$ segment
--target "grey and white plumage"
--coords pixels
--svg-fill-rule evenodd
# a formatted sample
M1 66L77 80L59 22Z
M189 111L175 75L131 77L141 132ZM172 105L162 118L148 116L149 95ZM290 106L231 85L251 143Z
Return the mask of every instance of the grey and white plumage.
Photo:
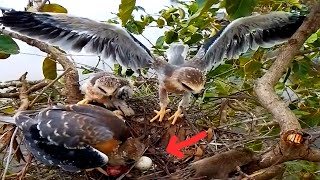
M100 73L95 73L91 75L81 87L82 92L85 94L85 101L89 102L94 101L103 104L108 108L116 108L122 112L126 116L131 116L135 114L132 108L127 105L126 100L132 96L133 92L133 86L132 82L125 78L117 76L112 73L104 72L98 72Z
M113 158L113 151L120 143L125 141L129 136L129 132L123 120L114 115L113 112L99 106L87 105L68 105L64 106L54 106L41 110L33 115L29 115L29 111L23 111L16 114L10 121L14 120L16 125L21 129L25 138L24 143L27 148L34 156L38 160L46 165L59 166L68 171L76 171L82 169L88 169L100 167L110 162ZM0 116L0 121L4 120L9 121L9 117Z
M111 24L95 22L84 18L73 17L63 14L49 14L11 11L6 13L0 19L0 23L7 27L22 34L48 42L55 45L67 44L67 48L75 50L87 49L91 52L96 53L101 53L106 57L114 57L117 62L126 67L134 69L149 67L153 68L157 73L159 80L160 111L157 111L157 116L150 121L158 119L161 121L167 111L166 108L168 104L168 93L175 93L184 95L183 99L180 103L178 110L171 118L174 124L178 117L181 117L181 107L186 107L191 93L198 93L204 88L205 80L204 74L206 70L223 62L224 58L236 58L249 49L255 49L259 47L269 47L276 44L282 43L292 36L302 23L305 17L294 14L283 12L273 12L269 14L245 17L235 20L221 30L199 49L198 54L187 62L184 54L186 47L175 45L168 51L169 62L159 58L154 58L149 51L141 43L125 30L118 28Z

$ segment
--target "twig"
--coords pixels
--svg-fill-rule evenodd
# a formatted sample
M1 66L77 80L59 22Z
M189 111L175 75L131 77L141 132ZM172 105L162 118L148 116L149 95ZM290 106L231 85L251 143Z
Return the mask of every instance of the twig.
M60 75L46 86L42 89L40 93L36 96L30 104L29 107L32 107L34 104L43 93L55 83L65 75L73 69L69 68L67 69Z
M22 83L21 82L17 80L12 80L14 81L10 81L0 82L0 89L2 89L12 87L21 87L22 85ZM42 80L37 80L35 81L28 81L29 86L30 85L34 85L42 82Z
M33 92L37 91L48 85L48 83L43 81L41 82L39 82L39 83L32 86L27 90L27 94L29 94ZM0 98L19 98L20 93L18 92L16 93L0 93Z
M18 130L18 128L16 127L12 136L11 137L9 151L7 158L6 165L3 173L2 180L5 180L6 174L8 170L9 165L11 160L11 156L13 149L13 142L16 136L16 134Z
M11 32L4 29L2 31L3 34L11 36L11 37L22 41L26 43L31 46L37 47L40 50L49 54L51 57L53 59L60 63L64 69L66 69L71 68L72 70L65 78L65 87L64 87L66 94L68 103L74 103L78 101L82 98L82 95L80 91L79 78L78 72L75 66L65 55L65 54L60 51L59 50L40 41L23 36L17 33Z

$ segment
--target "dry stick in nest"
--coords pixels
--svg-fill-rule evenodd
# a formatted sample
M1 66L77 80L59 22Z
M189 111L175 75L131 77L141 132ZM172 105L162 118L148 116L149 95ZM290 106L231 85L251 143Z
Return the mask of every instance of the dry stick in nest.
M73 69L69 68L67 69L60 75L55 79L48 84L48 85L44 87L40 93L36 96L30 104L29 106L32 107L36 102L39 97L49 88L55 84L53 83L55 83L64 76L72 70Z
M22 85L20 89L19 90L20 95L19 96L21 102L19 107L18 110L19 111L27 110L29 106L28 91L28 85L26 79L26 77L28 73L27 72L23 74L19 79L21 81ZM13 131L10 142L9 149L10 149L9 153L7 157L7 161L6 166L3 172L3 176L2 179L6 179L5 178L8 168L9 164L11 160L11 157L13 145L13 141L15 141L17 129L18 128L13 125L7 125L12 127L12 130L10 131Z
M33 92L37 91L48 85L48 83L43 81L42 81L38 83L33 85L34 86L32 86L27 90L27 94L29 94ZM0 93L0 98L19 98L20 93L18 92L16 93Z
M19 81L17 80L12 80L10 81L0 82L1 83L0 85L0 89L2 89L12 87L21 87L22 85L23 84ZM42 80L37 80L33 81L28 81L26 82L30 85L34 85L38 84L42 82Z

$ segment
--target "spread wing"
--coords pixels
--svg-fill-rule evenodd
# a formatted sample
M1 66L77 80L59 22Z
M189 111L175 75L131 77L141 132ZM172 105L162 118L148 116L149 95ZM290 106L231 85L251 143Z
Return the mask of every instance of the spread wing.
M71 16L66 14L42 13L38 13L15 11L8 11L3 14L3 17L0 17L0 23L14 31L26 36L37 39L62 48L66 50L70 50L78 52L82 50L95 54L100 55L104 58L108 58L110 57L115 60L120 64L128 68L135 70L140 68L149 67L153 61L150 51L139 41L135 37L125 30L113 24L97 22L89 19Z
M210 38L206 44L201 47L193 59L186 64L203 70L210 69L214 66L220 64L224 58L230 59L238 57L249 49L256 50L259 46L261 47L268 48L284 42L292 36L302 23L305 17L285 12L274 12L264 15L259 15L240 18L232 22L224 28L219 31L216 35Z
M127 132L126 126L124 122L116 117L112 112L105 109L101 107L88 105L70 105L66 106L55 106L51 108L45 110L40 113L37 117L39 120L37 127L41 136L47 139L51 142L56 145L64 145L64 147L72 149L85 147L87 145L94 145L105 142L114 138L118 140L122 138Z

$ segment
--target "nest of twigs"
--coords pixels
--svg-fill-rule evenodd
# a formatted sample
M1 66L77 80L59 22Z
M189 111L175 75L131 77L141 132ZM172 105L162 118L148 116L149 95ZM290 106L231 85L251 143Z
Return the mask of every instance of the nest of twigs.
M144 95L139 91L140 95L130 99L128 103L135 111L135 115L125 119L133 137L141 137L147 148L144 155L150 157L153 162L153 167L145 172L132 168L119 179L191 179L196 173L191 165L198 160L207 157L239 147L243 147L246 143L254 141L254 138L260 135L252 130L253 125L261 121L245 110L239 107L233 109L231 104L238 104L231 99L226 98L213 100L208 104L202 104L200 99L195 99L190 108L184 112L185 116L177 122L173 127L169 121L149 123L149 120L155 115L154 110L159 108L158 102L157 91ZM21 143L18 137L14 148L15 158L10 165L7 177L7 179L15 179L21 176L21 171L23 171L23 178L28 179L114 179L117 178L105 177L97 171L70 173L54 167L48 167L40 164L33 159L30 163L26 163L28 153ZM183 149L184 157L180 159L168 154L166 148L171 136L176 135L180 142L200 132L207 130L208 134L206 138L193 145ZM43 99L44 103L38 103L35 109L44 107L48 99L48 95L57 90L54 88L48 88L48 94ZM170 115L174 113L180 98L172 98L169 108L173 109ZM241 102L244 102L245 106L249 108L247 99L241 97ZM274 142L264 140L261 144L269 144ZM266 116L260 120L266 123L267 118ZM3 150L3 158L9 148ZM229 117L230 109L234 114ZM9 129L3 128L3 134ZM219 167L228 169L223 164ZM148 87L156 87L155 83ZM10 140L9 134L6 141ZM52 104L56 101L48 101ZM257 110L257 114L263 114ZM236 170L234 174L240 174ZM2 146L5 139L2 139ZM227 170L225 173L230 174ZM15 101L11 101L16 105ZM58 98L51 98L56 100Z

